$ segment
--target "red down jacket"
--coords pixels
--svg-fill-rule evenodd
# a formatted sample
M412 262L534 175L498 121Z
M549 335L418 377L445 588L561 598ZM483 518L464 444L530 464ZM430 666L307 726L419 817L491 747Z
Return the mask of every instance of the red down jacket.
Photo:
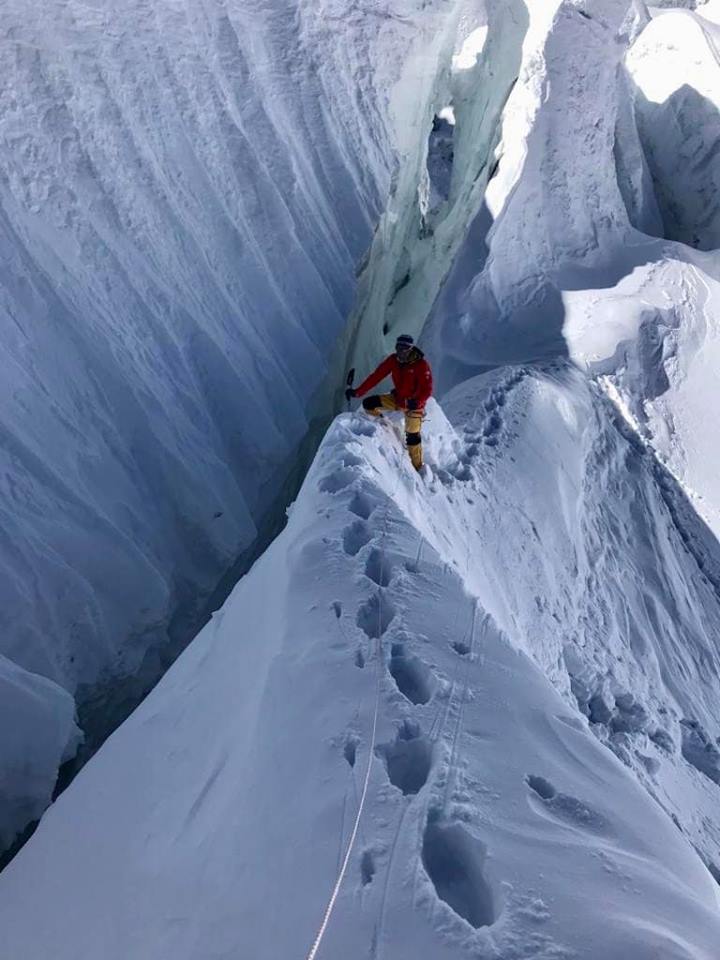
M423 354L418 348L413 348L408 361L402 364L394 353L389 356L356 388L356 396L361 397L368 392L389 374L392 378L396 401L403 407L410 398L417 401L418 409L422 409L431 395L433 386L430 366Z

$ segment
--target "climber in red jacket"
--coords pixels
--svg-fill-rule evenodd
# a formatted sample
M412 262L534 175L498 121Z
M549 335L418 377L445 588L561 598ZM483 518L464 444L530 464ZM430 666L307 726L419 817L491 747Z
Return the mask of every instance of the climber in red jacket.
M379 416L383 410L404 411L405 417L406 443L411 461L416 470L420 470L423 464L421 429L425 405L432 393L432 375L430 366L423 354L415 345L412 336L404 334L397 337L394 354L387 357L356 389L350 388L346 389L346 398L361 397L388 375L392 377L394 388L391 393L368 396L363 402L364 409L372 415Z

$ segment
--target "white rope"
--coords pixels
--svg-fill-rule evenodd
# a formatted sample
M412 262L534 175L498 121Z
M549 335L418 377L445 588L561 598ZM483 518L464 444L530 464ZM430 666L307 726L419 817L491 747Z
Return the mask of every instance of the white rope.
M359 827L369 785L379 708L380 678L380 652L378 647L378 655L376 659L376 694L371 736L369 744L367 764L361 796L353 827L342 864L333 890L327 905L323 920L315 940L306 960L314 960L317 954L331 917L352 853Z
M380 702L382 655L382 586L385 558L385 542L390 502L399 484L399 476L396 480L395 489L386 502L382 533L380 543L380 568L378 596L378 607L377 640L375 666L375 700L371 733L368 748L368 756L362 791L355 819L344 857L320 927L314 942L307 956L307 960L315 960L327 928L348 867L359 828L368 790L373 758Z

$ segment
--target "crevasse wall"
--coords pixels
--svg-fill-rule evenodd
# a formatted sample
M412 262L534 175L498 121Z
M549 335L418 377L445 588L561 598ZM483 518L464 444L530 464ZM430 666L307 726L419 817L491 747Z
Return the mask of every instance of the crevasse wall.
M481 5L465 0L457 5L455 22L450 21L439 56L439 68L434 76L422 75L423 96L418 96L418 82L403 84L395 101L396 111L409 118L405 128L411 144L373 242L367 269L348 332L347 364L364 372L390 350L398 333L420 334L446 277L464 246L471 246L475 269L482 256L482 232L472 228L479 220L487 230L484 196L488 181L496 172L503 111L518 76L531 22L543 21L559 0L552 0L539 11L522 0L489 0ZM448 113L452 126L446 124L451 140L439 156L433 156L432 132L434 119ZM445 185L441 196L435 196L432 178L440 177ZM406 68L407 74L417 73L419 64L411 60Z
M184 6L162 0L124 0L118 5L11 3L5 5L0 61L0 304L3 377L0 386L0 655L0 673L15 694L4 702L12 720L39 701L44 707L13 743L42 761L41 787L18 776L0 816L37 807L25 794L47 801L64 744L74 736L67 695L105 688L116 678L143 671L148 682L158 673L172 621L195 608L234 560L251 546L290 469L293 454L307 428L309 399L327 374L328 357L352 304L358 267L403 156L397 147L404 119L390 103L410 59L432 75L442 29L456 5L437 2L375 2L361 9L343 0L209 3Z

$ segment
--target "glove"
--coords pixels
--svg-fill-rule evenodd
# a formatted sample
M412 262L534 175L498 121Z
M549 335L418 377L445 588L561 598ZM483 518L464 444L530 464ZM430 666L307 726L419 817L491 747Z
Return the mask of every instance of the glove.
M414 411L418 409L418 402L415 398L411 398L406 401L406 408L411 411Z
M356 396L356 391L353 387L348 387L345 392L345 397L348 402Z

